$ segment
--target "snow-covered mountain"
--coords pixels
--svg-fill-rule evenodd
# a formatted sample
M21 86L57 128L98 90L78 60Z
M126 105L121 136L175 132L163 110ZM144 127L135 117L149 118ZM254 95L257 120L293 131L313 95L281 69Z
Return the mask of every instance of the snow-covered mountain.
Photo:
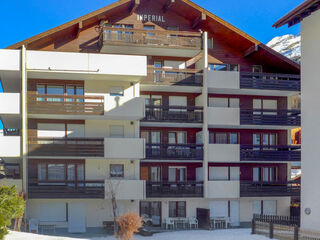
M300 62L301 56L301 38L300 34L298 35L287 34L287 35L280 36L273 38L269 43L268 41L267 46L291 59L295 61Z

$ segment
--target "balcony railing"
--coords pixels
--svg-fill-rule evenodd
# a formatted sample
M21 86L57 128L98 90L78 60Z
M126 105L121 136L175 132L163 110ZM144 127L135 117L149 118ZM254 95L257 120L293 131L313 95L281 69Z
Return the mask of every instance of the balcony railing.
M203 160L203 145L199 144L146 144L146 159L171 159L180 160L178 159L185 160Z
M195 123L202 123L203 121L203 107L187 106L160 106L148 105L144 108L146 108L146 112L145 116L146 116L143 120L143 121L154 122L172 122Z
M159 198L190 197L203 197L203 182L147 182L146 192L147 198Z
M256 109L241 109L240 112L240 124L243 125L269 125L292 126L300 126L301 124L301 118L300 114L301 114L300 110L278 110Z
M159 68L149 67L148 69L148 73L147 77L143 80L142 79L142 84L151 84L172 85L196 86L202 86L203 80L203 75L201 71L197 69L177 69Z
M202 37L201 33L195 32L168 31L136 29L113 28L109 27L105 27L102 29L102 33L100 37L100 47L104 44L111 45L143 46L168 48L169 47L174 48L178 48L193 49L200 50L202 47Z
M300 196L300 193L301 189L300 185L295 183L289 182L247 182L241 181L240 186L240 197L271 197L292 196Z
M29 138L29 156L58 157L104 157L104 139L75 138Z
M241 72L240 75L240 88L249 89L273 90L292 91L300 91L301 82L300 79L301 79L300 75L279 74L269 73L259 73Z
M282 161L286 162L301 161L301 146L293 146L295 145L290 146L272 145L273 146L265 145L241 145L240 148L240 157L241 161Z
M76 198L87 199L104 199L105 195L104 180L94 181L63 181L65 180L59 181L42 181L35 179L29 179L28 194L29 198L44 199L48 198L53 199L72 199Z
M80 115L104 115L104 96L93 96L71 95L58 95L36 94L28 94L28 114L57 114Z

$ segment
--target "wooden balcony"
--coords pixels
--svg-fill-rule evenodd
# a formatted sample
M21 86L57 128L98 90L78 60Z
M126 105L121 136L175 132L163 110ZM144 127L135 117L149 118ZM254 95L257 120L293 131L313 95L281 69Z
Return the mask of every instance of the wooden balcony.
M28 193L28 197L32 199L105 199L105 193L104 180L94 181L42 181L35 179L29 179Z
M104 139L75 138L30 138L28 142L29 148L28 152L29 156L48 157L104 157Z
M150 144L146 144L146 159L168 160L172 159L173 160L183 160L187 161L194 160L203 160L203 145L199 144Z
M240 148L240 160L243 161L263 161L290 162L294 162L301 161L301 146L286 146L276 145L272 146L256 145L241 145Z
M193 123L202 123L203 121L203 107L187 106L163 106L147 105L146 107L145 105L146 112L145 116L147 116L141 121L152 122L170 122Z
M241 181L240 186L240 197L285 197L300 196L300 193L301 189L300 185L296 183L286 182L249 182Z
M148 55L192 57L199 53L202 48L202 34L198 32L167 31L161 30L130 29L118 28L104 27L100 35L99 44L103 53L128 53L128 50L136 54L145 54L149 51Z
M28 93L28 114L47 114L76 115L104 115L104 96L97 96L63 95L50 95L32 94Z
M269 90L292 91L297 91L299 92L301 88L301 79L300 75L279 74L271 73L257 73L245 72L241 72L240 75L240 88L245 89L254 89Z
M168 198L199 197L199 198L203 197L203 182L147 182L146 193L147 198Z
M160 68L148 67L148 74L146 78L142 80L141 84L152 85L159 85L180 86L202 86L203 82L203 74L201 70L195 69L176 69Z
M243 125L270 125L277 126L275 125L282 126L301 126L301 118L300 114L301 114L300 110L277 110L257 109L241 109L240 112L240 124Z

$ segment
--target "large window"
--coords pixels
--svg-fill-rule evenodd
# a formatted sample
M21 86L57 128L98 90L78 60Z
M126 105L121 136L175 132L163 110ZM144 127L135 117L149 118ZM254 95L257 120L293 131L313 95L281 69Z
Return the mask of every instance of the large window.
M224 167L220 167L216 166L218 167L209 167L209 180L212 181L236 181L240 180L240 168L238 167L230 167L228 166Z
M253 181L256 182L276 182L278 178L278 168L276 167L256 167L258 168L253 168Z
M172 218L176 218L180 217L185 218L186 216L186 202L182 201L170 201L169 204L169 217Z
M209 100L209 107L216 107L233 108L239 108L240 104L239 98L227 97L210 97Z
M238 133L226 132L210 132L209 137L209 143L212 144L239 144L239 135Z
M239 71L239 65L237 64L209 64L209 66L208 66L210 71Z
M38 84L37 87L37 94L46 95L44 94L51 95L58 95L73 96L77 95L78 96L83 96L84 94L84 87L79 85L72 85L68 84L62 85L42 84ZM75 101L74 98L65 98L53 97L51 98L47 98L47 101L61 102L62 101ZM43 98L37 98L37 101L45 101L45 99ZM77 99L78 102L83 102L83 99Z
M85 179L84 174L84 164L82 163L39 163L38 166L38 180L41 181L50 181L60 183L62 184L61 181L82 181Z
M277 134L275 133L254 133L253 136L253 145L259 145L263 146L267 149L268 147L266 146L273 146L277 145Z

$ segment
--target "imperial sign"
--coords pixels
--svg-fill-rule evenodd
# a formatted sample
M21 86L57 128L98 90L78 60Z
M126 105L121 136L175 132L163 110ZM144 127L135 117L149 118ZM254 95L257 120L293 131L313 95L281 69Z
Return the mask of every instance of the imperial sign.
M151 15L143 14L141 15L137 15L137 20L139 21L160 22L164 23L165 22L164 17L165 16L157 15Z

